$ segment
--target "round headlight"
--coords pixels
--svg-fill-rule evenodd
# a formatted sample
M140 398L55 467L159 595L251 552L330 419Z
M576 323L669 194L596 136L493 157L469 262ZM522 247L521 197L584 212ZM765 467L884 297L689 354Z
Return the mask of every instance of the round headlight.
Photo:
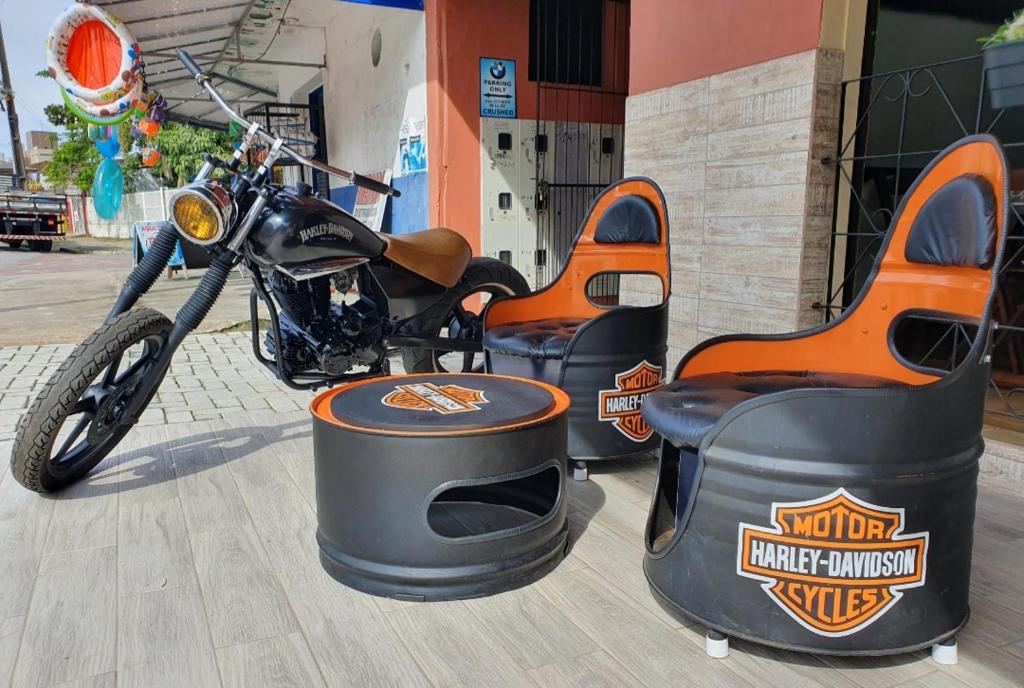
M171 221L179 232L187 239L198 244L205 245L214 243L220 240L226 230L231 215L232 207L230 196L224 188L218 184L207 183L183 188L174 194L169 201Z

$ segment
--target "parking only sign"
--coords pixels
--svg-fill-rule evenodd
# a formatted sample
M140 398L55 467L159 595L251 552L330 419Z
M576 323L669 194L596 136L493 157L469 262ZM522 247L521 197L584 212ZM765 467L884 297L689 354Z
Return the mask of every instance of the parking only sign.
M480 58L480 117L507 118L516 118L516 65L515 60L495 58Z

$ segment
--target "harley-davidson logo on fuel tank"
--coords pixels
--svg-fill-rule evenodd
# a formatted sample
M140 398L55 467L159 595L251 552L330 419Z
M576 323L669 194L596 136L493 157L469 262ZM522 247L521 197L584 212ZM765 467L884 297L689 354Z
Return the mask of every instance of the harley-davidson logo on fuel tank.
M470 389L457 385L436 385L432 383L418 383L396 386L395 390L386 395L381 401L384 405L394 408L409 410L434 411L443 414L449 414L479 411L482 404L489 403L482 391Z
M305 228L299 231L301 241L306 242L314 238L325 236L337 236L347 241L351 241L355 234L348 228L332 223L324 223Z
M615 428L632 441L639 442L646 441L654 431L641 416L641 407L644 397L662 384L662 367L643 361L634 367L615 376L615 389L599 390L598 409L598 420L613 423Z
M772 528L740 523L737 559L737 574L763 582L763 590L794 619L810 631L823 636L840 637L859 632L881 617L901 599L904 590L924 586L929 532L904 533L904 509L883 507L861 501L841 488L826 496L805 502L772 503Z

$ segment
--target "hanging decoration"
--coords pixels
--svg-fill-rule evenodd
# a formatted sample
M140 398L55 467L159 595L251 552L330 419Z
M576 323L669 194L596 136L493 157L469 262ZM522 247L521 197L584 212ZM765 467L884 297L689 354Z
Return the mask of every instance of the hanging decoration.
M135 116L140 119L133 124L131 131L131 135L140 148L139 152L142 163L145 167L153 167L158 164L161 157L158 150L148 141L157 135L166 119L166 101L162 95L152 93L148 93L146 100L140 100L135 109Z
M153 167L158 164L161 158L159 151L153 147L147 146L142 149L141 158L144 166L149 167Z
M59 85L63 101L72 114L89 125L88 134L103 158L94 175L92 194L97 215L105 219L113 219L120 210L124 187L124 175L117 159L122 156L120 133L121 124L134 118L131 128L131 153L139 155L143 166L152 167L159 163L160 155L152 141L166 120L166 102L162 96L147 88L141 49L124 23L102 8L84 3L74 3L57 18L47 38L46 49L49 72Z
M93 184L92 193L95 209L98 215L105 219L115 218L120 209L123 197L124 177L120 166L115 160L105 157L97 168Z
M80 109L93 116L110 118L129 110L133 101L141 94L143 64L140 47L123 23L115 17L101 8L83 3L75 3L67 8L57 19L51 29L47 41L47 60L50 74Z

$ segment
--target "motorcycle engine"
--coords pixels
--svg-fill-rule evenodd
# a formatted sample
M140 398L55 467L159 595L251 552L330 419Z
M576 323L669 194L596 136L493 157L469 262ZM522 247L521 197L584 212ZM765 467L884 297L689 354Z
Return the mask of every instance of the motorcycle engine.
M270 289L281 310L279 318L282 342L277 346L272 331L267 333L266 348L292 372L319 370L330 375L341 375L357 365L370 365L378 361L384 353L382 342L382 322L375 306L363 297L350 305L331 301L331 275L307 280L297 281L275 270L268 278Z

